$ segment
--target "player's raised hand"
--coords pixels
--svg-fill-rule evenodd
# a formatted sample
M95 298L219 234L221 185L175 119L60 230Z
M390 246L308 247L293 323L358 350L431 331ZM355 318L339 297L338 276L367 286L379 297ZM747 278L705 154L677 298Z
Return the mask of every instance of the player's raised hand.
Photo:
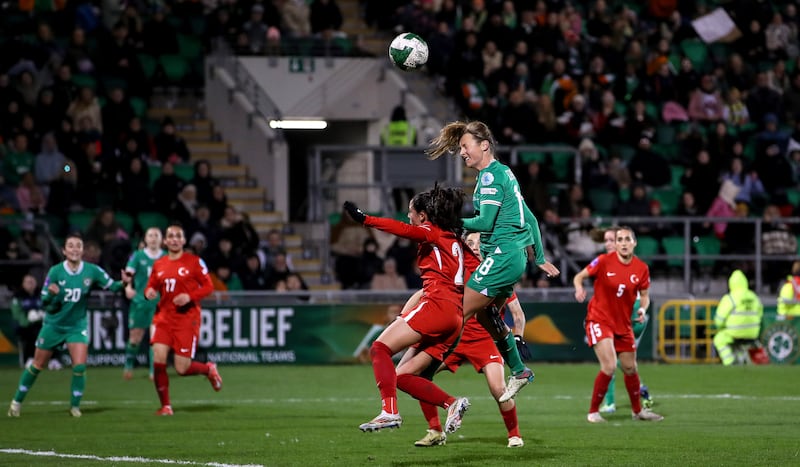
M57 295L60 291L60 290L59 286L55 283L50 283L48 286L47 290L53 295Z
M361 210L353 203L349 201L345 201L343 205L344 210L349 214L352 219L361 224L365 224L364 223L366 219L366 214Z

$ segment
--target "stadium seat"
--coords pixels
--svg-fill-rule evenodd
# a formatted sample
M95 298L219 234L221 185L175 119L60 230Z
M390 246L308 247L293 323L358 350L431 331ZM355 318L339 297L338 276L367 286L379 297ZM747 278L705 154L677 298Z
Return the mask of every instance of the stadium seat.
M162 171L162 167L159 165L149 165L148 169L150 188L152 188L155 182L161 175Z
M194 165L187 163L180 163L174 165L175 175L187 182L191 181L194 177Z
M85 233L89 225L96 215L96 211L92 210L85 210L83 211L78 211L69 213L67 218L69 231L79 231Z
M169 221L165 215L159 212L151 211L142 211L137 216L137 221L142 231L144 231L148 228L153 227L157 227L164 231L168 225Z
M159 62L164 72L164 74L169 84L176 85L181 85L188 73L190 68L188 61L180 55L174 55L168 54L159 57Z
M684 264L684 260L683 256L686 252L684 238L681 236L670 236L663 238L661 243L666 255L677 256L673 258L667 259L667 264L669 267L682 268Z
M692 63L695 69L701 72L705 71L709 65L708 60L708 50L705 43L698 39L684 39L680 45L682 50Z
M143 99L139 97L134 96L129 99L130 103L135 115L140 118L144 117L147 111L147 106L148 108L147 102Z
M621 160L627 163L633 158L637 150L632 146L624 144L616 144L612 145L610 150L612 154L618 154Z
M138 54L137 57L145 78L148 82L153 80L156 73L157 65L157 61L153 56L146 54Z
M639 236L637 238L636 255L643 259L643 260L647 261L649 257L659 254L659 245L658 240L652 237L648 236Z
M546 153L538 151L520 151L519 154L519 159L521 163L528 164L535 161L543 164L546 159Z
M49 214L44 214L35 218L38 220L44 221L48 226L51 236L58 237L62 237L64 233L65 227L65 222L63 218L55 215Z
M675 128L669 124L659 124L656 129L655 143L660 144L675 144L675 140L676 132Z
M681 191L675 189L671 187L667 187L665 188L661 188L654 190L651 194L651 199L658 200L661 204L662 214L667 215L671 215L676 212L680 201Z
M551 155L551 167L558 181L565 182L570 182L573 178L570 173L571 162L574 156L574 154L570 152L563 152L555 151L550 153Z
M183 34L178 35L179 52L181 56L189 60L198 60L203 54L203 47L201 41L196 37Z
M618 197L614 191L606 189L589 189L588 198L595 214L604 215L612 215L616 212Z
M675 190L681 192L683 189L681 182L685 169L683 166L675 164L670 164L671 178L671 187Z
M97 88L97 80L90 75L86 74L78 74L74 74L71 79L72 83L79 87L88 87L94 90L98 89Z
M790 205L795 206L795 207L800 206L800 189L794 188L796 189L791 189L787 190L786 195Z
M123 211L115 211L115 220L119 223L121 228L130 236L132 236L134 231L134 220L132 215L127 212Z
M716 255L720 254L721 248L721 242L715 235L707 235L706 236L698 237L693 243L695 252L700 255ZM714 259L708 258L706 259L698 259L698 265L702 268L713 268L716 260Z

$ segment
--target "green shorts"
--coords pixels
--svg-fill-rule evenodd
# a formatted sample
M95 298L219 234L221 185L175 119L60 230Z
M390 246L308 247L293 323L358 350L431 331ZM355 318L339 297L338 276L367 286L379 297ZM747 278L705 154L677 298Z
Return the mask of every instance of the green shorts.
M45 324L40 331L36 341L36 347L45 350L54 350L65 343L78 343L89 344L89 334L86 327L60 328L56 328Z
M527 254L525 249L520 249L507 252L487 255L470 278L466 286L488 297L494 297L509 298L513 293L515 284L522 278L527 264Z
M128 329L134 329L138 328L147 329L151 325L157 304L156 300L149 301L143 298L138 297L134 297L130 304L128 316Z

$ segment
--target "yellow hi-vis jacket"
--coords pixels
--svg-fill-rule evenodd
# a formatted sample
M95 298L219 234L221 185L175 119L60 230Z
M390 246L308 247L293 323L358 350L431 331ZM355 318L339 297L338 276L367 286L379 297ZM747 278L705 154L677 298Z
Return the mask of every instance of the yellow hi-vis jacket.
M800 316L800 276L789 276L786 283L781 287L777 303L777 311L778 315L791 316Z
M716 309L714 320L717 329L728 331L734 338L747 339L753 339L758 338L763 314L763 306L759 298L753 291L749 290L747 278L741 270L734 270L729 279L729 293L722 297Z
M416 130L406 121L390 121L384 128L381 137L382 143L387 146L410 146L415 144L416 136Z

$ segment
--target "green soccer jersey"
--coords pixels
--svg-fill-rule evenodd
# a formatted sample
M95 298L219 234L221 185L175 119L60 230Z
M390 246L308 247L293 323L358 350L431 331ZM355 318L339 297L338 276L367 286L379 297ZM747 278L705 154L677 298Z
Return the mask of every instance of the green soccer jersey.
M536 255L536 263L541 265L545 262L538 223L523 199L517 179L509 167L495 160L479 172L473 196L473 203L476 214L474 218L464 219L464 229L481 233L481 252L485 257L491 254L521 249L533 244Z
M47 313L44 319L44 325L64 329L79 327L87 328L87 309L89 292L94 288L109 289L113 291L118 291L122 289L123 285L121 281L114 281L100 266L82 261L75 272L69 271L66 260L53 266L49 270L41 293L43 305ZM48 290L49 284L57 284L59 290L58 294L53 294Z
M130 257L125 269L133 274L132 285L136 293L134 299L144 300L144 292L155 260L166 254L164 250L158 250L155 256L151 256L151 253L145 248L134 252Z

